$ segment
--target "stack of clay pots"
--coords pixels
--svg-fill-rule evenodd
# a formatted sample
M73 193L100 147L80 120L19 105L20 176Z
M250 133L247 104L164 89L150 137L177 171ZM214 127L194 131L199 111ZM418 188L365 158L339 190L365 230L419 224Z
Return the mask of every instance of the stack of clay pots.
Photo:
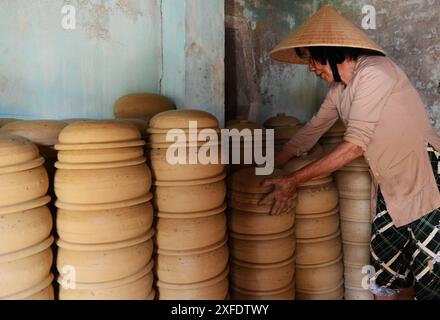
M234 173L229 180L228 205L230 209L228 218L231 259L230 265L231 293L232 300L295 300L295 249L296 245L295 236L295 201L293 207L279 215L270 215L272 205L259 204L260 200L273 189L261 186L262 181L270 176L257 176L254 168L247 168ZM283 175L281 171L276 169L272 177Z
M18 136L1 133L0 138L0 299L22 300L26 299L39 300L54 300L54 293L52 285L53 276L50 272L53 260L51 248L54 239L50 235L52 227L52 218L47 205L51 198L46 195L49 183L47 173L43 165L44 159L39 155L38 148L28 140Z
M285 143L286 143L292 138L293 138L298 131L302 126L297 118L289 116L283 113L280 113L275 116L265 121L264 126L267 129L274 129L274 139L275 153L281 151Z
M144 142L135 126L114 121L85 121L70 124L59 135L57 171L55 177L55 192L57 196L57 231L60 238L57 242L58 248L57 267L60 274L58 281L60 285L59 299L64 300L153 300L155 295L153 288L153 211L151 201L151 173L145 162L143 147Z
M343 139L346 128L342 120L338 120L323 136L320 140L319 142L322 147L323 147L325 153L332 150L338 146L339 144L343 142Z
M226 186L224 168L223 164L201 164L198 154L204 154L202 147L206 142L197 135L193 137L189 135L189 121L196 121L199 129L212 129L213 134L218 136L219 128L218 120L209 113L195 110L174 110L161 113L151 119L148 131L150 134L149 157L154 178L154 202L156 211L156 265L158 297L161 300L224 300L228 294L228 264L227 227L225 211ZM173 144L186 158L187 162L172 164L166 156ZM181 139L178 145L165 140L170 129L181 129ZM220 158L220 141L211 141L210 145L216 148ZM193 158L196 162L189 162Z
M339 222L338 193L331 174L316 178L300 186L297 191L296 224L297 251L296 256L296 296L298 300L338 300L343 299L344 291L343 277L342 246ZM319 159L323 153L322 148L318 145L306 156L293 159L284 167L284 171L292 173Z
M339 192L339 196L344 257L345 275L345 300L373 300L373 295L362 286L362 280L368 274L362 273L363 267L370 265L371 214L371 178L368 165L363 156L348 164L335 173L336 181Z

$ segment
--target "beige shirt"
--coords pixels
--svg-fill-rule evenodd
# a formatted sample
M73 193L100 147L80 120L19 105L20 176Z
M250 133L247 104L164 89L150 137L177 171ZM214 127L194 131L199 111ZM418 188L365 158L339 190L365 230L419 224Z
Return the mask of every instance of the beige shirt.
M385 200L388 211L395 225L399 227L410 223L440 207L440 195L425 146L426 142L430 143L436 150L440 151L440 138L431 125L419 95L402 70L387 57L377 56L360 56L357 62L353 77L347 87L340 83L333 83L319 111L285 146L298 155L311 149L325 132L340 118L347 127L344 140L362 147L365 152L364 155L370 167L374 182L372 190L372 216L375 216L377 187L379 185Z

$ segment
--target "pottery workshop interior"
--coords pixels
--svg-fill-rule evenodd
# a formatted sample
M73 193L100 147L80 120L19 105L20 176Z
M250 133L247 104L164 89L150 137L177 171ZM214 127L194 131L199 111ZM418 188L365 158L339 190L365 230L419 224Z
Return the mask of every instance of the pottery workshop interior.
M0 300L204 300L208 301L315 300L440 300L440 35L440 0L80 0L0 0Z

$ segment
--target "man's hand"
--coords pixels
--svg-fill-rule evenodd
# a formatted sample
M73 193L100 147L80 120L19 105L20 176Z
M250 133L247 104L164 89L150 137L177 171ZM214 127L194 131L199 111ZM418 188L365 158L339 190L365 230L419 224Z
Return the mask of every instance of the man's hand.
M295 200L294 194L295 194L297 186L293 177L286 176L284 177L274 178L270 178L263 181L262 186L267 187L274 186L275 190L264 197L259 203L260 205L264 204L269 205L273 205L270 214L273 215L279 215L287 210L290 211L293 207Z

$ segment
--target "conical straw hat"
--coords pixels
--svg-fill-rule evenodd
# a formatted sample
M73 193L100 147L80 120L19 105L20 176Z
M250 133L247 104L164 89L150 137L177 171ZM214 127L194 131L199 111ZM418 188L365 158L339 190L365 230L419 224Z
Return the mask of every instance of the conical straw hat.
M380 53L385 54L384 50L372 40L361 30L351 22L341 15L330 6L324 6L303 25L278 45L275 49L270 52L270 57L275 60L282 62L298 64L307 64L307 62L296 55L294 48L321 46L331 46L360 48Z

